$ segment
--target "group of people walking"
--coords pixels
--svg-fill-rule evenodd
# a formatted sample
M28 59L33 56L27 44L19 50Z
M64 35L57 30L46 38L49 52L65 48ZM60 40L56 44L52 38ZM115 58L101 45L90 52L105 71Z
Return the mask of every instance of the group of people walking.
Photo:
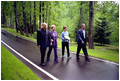
M46 65L44 61L45 56L46 48L49 47L49 49L47 53L47 61L50 61L50 55L53 48L54 48L54 61L57 63L59 63L59 60L57 52L57 45L58 41L57 40L58 36L56 30L55 32L56 26L54 25L51 26L52 31L50 31L46 29L47 25L48 24L44 23L42 24L42 28L37 31L37 45L40 49L41 55L41 64L39 65L44 66ZM90 62L89 56L87 52L86 45L86 41L85 28L85 24L81 24L81 29L78 30L77 37L77 45L78 43L76 58L78 60L80 59L79 54L79 53L82 47L85 56L85 60ZM69 38L69 36L67 30L67 26L64 26L63 29L64 30L61 34L61 37L60 37L62 40L62 58L66 58L64 56L65 46L67 49L67 58L71 58L70 56L69 47L69 43L70 45L69 39L68 39L64 37L67 36Z

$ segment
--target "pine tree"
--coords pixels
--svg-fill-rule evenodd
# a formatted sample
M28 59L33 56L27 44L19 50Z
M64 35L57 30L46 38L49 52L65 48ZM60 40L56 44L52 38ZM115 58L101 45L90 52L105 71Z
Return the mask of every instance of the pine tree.
M24 22L25 28L26 36L29 37L27 24L27 20L25 10L24 12L25 9L23 1L22 1L23 13Z
M99 20L96 20L95 32L94 37L94 41L101 44L102 45L106 44L110 44L110 40L109 37L111 33L110 28L110 27L106 18L106 14L107 12L105 2L102 3L102 8L103 12L102 10L101 15L98 19Z
M109 42L111 41L107 38L110 36L111 32L109 30L108 22L107 22L105 17L103 18L99 18L99 21L96 21L96 25L97 25L95 28L95 33L94 38L96 42L101 44L102 45L111 43Z

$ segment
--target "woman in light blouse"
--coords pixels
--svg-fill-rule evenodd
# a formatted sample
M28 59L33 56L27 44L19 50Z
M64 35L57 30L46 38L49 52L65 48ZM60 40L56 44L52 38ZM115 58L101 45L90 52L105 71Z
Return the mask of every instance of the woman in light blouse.
M66 58L64 57L65 45L67 49L67 57L70 58L72 57L70 57L69 48L69 40L65 39L65 36L68 36L69 37L67 30L67 26L64 26L63 29L64 30L61 34L62 44L62 58Z

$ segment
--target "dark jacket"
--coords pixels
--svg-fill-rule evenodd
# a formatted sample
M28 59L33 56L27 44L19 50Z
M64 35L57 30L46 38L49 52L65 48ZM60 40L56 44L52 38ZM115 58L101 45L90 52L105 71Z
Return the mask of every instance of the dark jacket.
M84 41L84 45L86 45L86 38L85 40L86 36L85 37L84 39L83 33L83 29L82 28L78 30L77 37L77 44L79 45L83 45L82 42L83 41Z
M49 46L51 41L50 38L49 30L46 29L45 32L42 28L38 30L37 33L37 46L39 46L40 44L41 48L45 48Z

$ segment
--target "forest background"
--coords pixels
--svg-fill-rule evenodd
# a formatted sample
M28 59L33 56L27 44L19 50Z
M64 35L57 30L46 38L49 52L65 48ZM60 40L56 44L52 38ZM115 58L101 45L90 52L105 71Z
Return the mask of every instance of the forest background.
M86 27L86 31L87 39L89 45L89 49L94 49L94 44L100 45L109 44L119 46L119 2L115 1L1 1L1 26L5 28L6 28L16 29L16 32L20 32L22 36L23 35L24 35L28 36L26 37L33 36L35 39L37 30L42 28L42 23L45 22L49 25L48 26L47 28L50 30L51 25L56 25L56 30L59 37L60 37L61 33L63 31L63 27L65 24L68 28L69 35L71 39L72 42L76 42L77 38L77 34L78 30L82 27L80 25L83 23L85 23Z

